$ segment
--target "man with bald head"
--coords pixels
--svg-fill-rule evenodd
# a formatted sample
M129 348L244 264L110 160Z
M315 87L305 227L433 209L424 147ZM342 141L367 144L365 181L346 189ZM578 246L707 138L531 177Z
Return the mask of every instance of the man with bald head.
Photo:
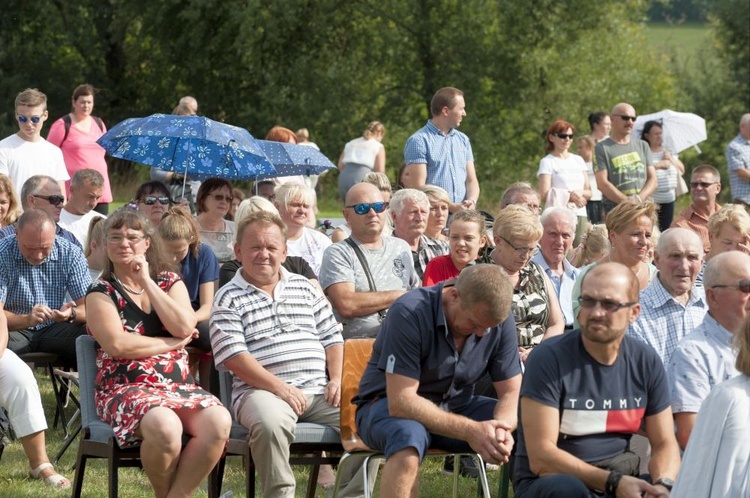
M680 340L697 327L702 322L708 308L703 288L695 283L703 263L703 245L699 236L691 230L684 228L670 228L664 232L660 238L655 254L655 263L659 271L650 284L641 294L642 311L637 321L632 324L629 332L656 349L665 366L669 361L672 353Z
M332 304L336 318L344 325L343 334L345 339L353 337L375 337L390 305L407 291L420 285L415 271L410 247L400 238L382 236L388 206L378 188L368 183L358 183L347 192L343 215L352 231L350 237L327 248L324 254L319 276L320 283Z
M745 321L750 315L750 256L739 251L729 251L716 256L707 263L704 275L705 292L709 310L700 326L682 339L672 355L668 368L674 417L677 428L677 438L681 448L685 449L694 424L697 413L703 401L716 385L739 374L735 366L736 353L732 346L734 336L740 332Z
M66 366L76 367L75 338L86 333L84 297L91 281L86 260L81 250L55 233L56 224L46 211L32 208L24 212L17 223L17 233L0 240L0 296L9 329L8 348L19 355L30 352L44 352L57 354ZM66 296L70 296L71 301L66 301Z
M598 188L604 196L603 202L604 208L608 212L618 204L630 199L634 199L639 202L644 201L649 198L656 188L657 184L655 169L649 159L649 148L646 142L639 139L631 140L631 132L635 124L636 116L635 110L629 103L618 103L611 112L612 124L610 136L595 146L594 169Z
M625 334L628 326L638 318L641 308L638 302L638 282L634 274L624 265L609 262L596 265L583 277L578 318L580 329L544 341L529 354L521 389L521 419L514 477L516 498L539 497L559 498L600 496L602 491L607 496L667 496L679 468L680 456L674 434L666 374L660 360L653 349ZM652 456L648 467L654 485L638 478L639 458L628 450L631 437L643 427L652 447Z

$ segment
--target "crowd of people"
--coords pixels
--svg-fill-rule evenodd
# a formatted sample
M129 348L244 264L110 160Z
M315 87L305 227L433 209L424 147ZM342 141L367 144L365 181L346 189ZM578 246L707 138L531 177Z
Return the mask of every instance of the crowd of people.
M20 357L29 352L54 353L68 368L76 368L75 338L88 333L99 343L95 400L98 417L110 424L120 447L140 444L143 467L158 497L191 496L222 455L233 418L248 428L250 446L264 497L294 496L296 482L288 460L297 422L313 422L339 429L344 340L374 337L373 352L354 399L358 434L368 446L386 455L380 494L390 497L417 496L419 467L428 447L480 455L487 465L510 465L516 497L670 496L747 496L750 479L750 363L750 113L741 117L738 136L727 145L727 166L733 203L720 206L721 174L712 164L695 166L689 176L690 206L675 214L676 187L686 167L663 143L663 123L646 122L641 140L632 136L637 111L627 102L590 115L591 135L579 136L574 154L575 125L560 119L549 125L535 185L520 181L507 187L497 209L478 210L480 192L470 138L456 129L467 115L464 94L451 87L439 89L431 100L431 118L405 142L403 164L395 188L385 173L384 124L373 120L362 136L346 144L338 162L344 223L329 234L315 228L315 178L295 177L261 181L248 193L220 177L198 182L160 169L134 192L131 203L109 214L112 198L104 152L95 142L107 129L93 114L94 88L83 84L73 92L71 113L53 123L46 141L40 134L48 117L45 94L31 88L19 93L14 106L19 132L0 142L0 349L0 400L28 458L31 475L58 489L71 486L48 461L45 445L46 422L35 377ZM361 464L342 468L340 497L364 495ZM306 130L270 129L266 139L316 147ZM217 369L230 371L233 381L231 407L220 404ZM479 469L471 458L445 460L445 469L476 477ZM186 96L173 113L197 115L197 100ZM318 484L330 489L335 479L331 466L321 468ZM196 368L188 364L188 345L202 351ZM195 193L177 198L188 179ZM370 477L378 475L378 461L371 461Z

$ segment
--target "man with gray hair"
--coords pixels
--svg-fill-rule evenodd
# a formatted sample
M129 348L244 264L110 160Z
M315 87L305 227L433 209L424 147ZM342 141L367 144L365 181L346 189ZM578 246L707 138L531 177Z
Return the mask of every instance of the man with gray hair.
M668 367L672 406L677 432L677 440L683 450L686 446L699 409L703 401L717 384L738 375L735 365L736 354L732 347L734 336L739 333L750 312L750 256L739 251L730 251L716 256L707 263L704 278L705 291L708 311L701 325L681 340L672 355Z
M726 151L726 157L732 197L735 203L744 205L746 209L750 210L750 113L742 115L739 125L739 133L728 145Z
M573 329L574 318L572 302L572 290L580 270L572 266L567 259L567 255L572 246L576 230L577 216L569 209L562 207L553 207L545 210L540 219L544 231L539 243L540 251L532 258L545 272L554 286L565 320L566 329Z
M390 206L394 227L393 235L403 240L410 246L414 262L414 268L421 282L427 263L434 257L448 254L449 250L448 242L440 241L424 235L430 210L430 204L427 195L420 190L407 188L399 190L392 195Z
M21 189L20 194L22 207L24 210L33 209L39 209L47 213L55 223L56 227L56 235L71 242L82 250L81 244L74 234L59 225L60 214L65 200L59 183L52 177L45 175L35 175L28 179ZM0 228L0 239L7 237L16 233L16 223L2 228Z
M186 106L190 110L193 115L197 115L198 111L198 102L194 97L190 96L185 96L180 99L178 104Z
M629 332L655 349L665 366L669 363L672 353L681 339L696 328L703 320L708 309L703 288L695 283L703 261L703 245L699 236L691 230L684 228L670 228L663 233L659 241L655 255L655 262L659 271L648 287L641 292L640 299L642 310L637 320L630 325Z
M59 225L73 233L83 247L87 245L88 228L92 219L105 216L94 210L102 195L104 183L104 178L100 173L92 169L81 169L74 174L70 186L70 197L60 213Z

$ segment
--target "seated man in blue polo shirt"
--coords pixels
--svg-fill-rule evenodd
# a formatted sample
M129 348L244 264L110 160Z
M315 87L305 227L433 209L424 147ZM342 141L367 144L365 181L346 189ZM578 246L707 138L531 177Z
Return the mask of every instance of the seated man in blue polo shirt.
M465 269L456 280L414 290L401 297L392 305L375 342L372 356L363 376L354 402L358 405L356 419L359 435L368 446L384 453L387 459L382 478L381 496L408 497L418 490L417 471L428 448L478 453L488 462L498 464L506 463L513 446L511 431L516 427L518 398L521 381L521 368L514 320L510 312L513 289L508 278L499 266L480 264ZM474 383L488 372L497 392L498 400L474 395Z

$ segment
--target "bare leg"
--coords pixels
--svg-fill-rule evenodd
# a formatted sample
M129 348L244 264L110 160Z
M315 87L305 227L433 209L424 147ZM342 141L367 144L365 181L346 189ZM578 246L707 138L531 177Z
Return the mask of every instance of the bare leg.
M172 485L180 456L183 427L179 417L171 409L158 407L148 411L141 421L137 434L142 438L140 454L143 467L154 489L156 498L166 498Z
M166 496L170 498L183 498L190 497L214 467L224 451L231 427L231 416L224 406L213 406L203 409L179 410L175 412L181 421L186 433L192 437L182 451L171 488Z
M46 452L45 439L45 434L43 430L20 438L21 444L29 462L30 469L36 469L39 465L50 462ZM56 473L54 467L49 467L41 472L39 477L43 479Z
M393 454L386 462L383 471L381 482L381 496L397 498L416 498L419 494L418 486L419 456L416 450L410 447Z

